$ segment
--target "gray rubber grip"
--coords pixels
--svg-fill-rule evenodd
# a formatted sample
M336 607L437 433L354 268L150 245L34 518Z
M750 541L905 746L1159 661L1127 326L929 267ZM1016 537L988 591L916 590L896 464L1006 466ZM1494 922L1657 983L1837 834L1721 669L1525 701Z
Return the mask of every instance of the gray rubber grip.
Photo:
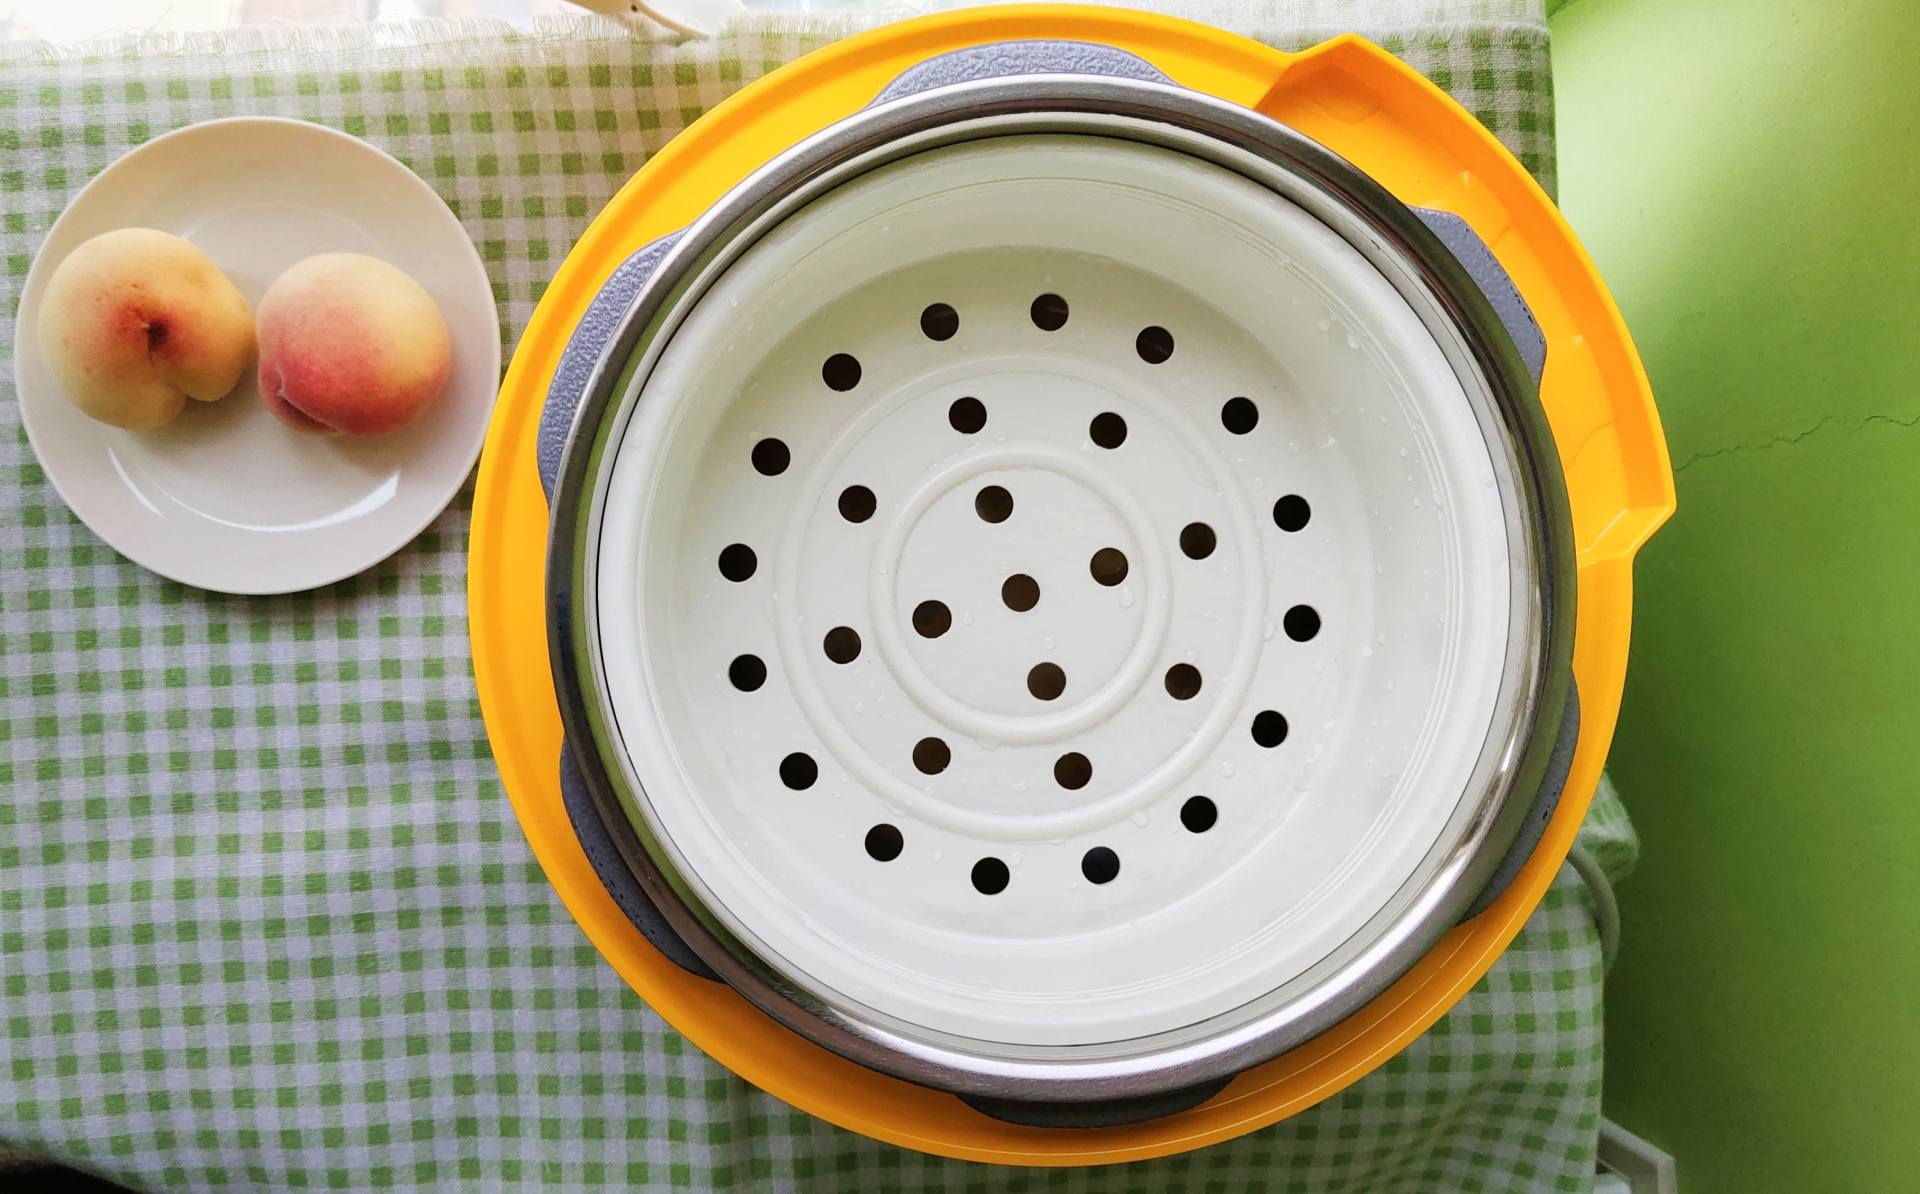
M550 500L565 450L570 438L577 408L596 366L623 319L665 255L680 238L678 230L641 248L615 269L579 321L564 350L562 359L551 381L542 413L536 441L536 463L544 492Z
M1539 383L1543 372L1547 346L1542 331L1516 286L1485 243L1461 217L1450 212L1416 207L1411 209L1462 265L1493 308L1519 352L1535 384Z
M1531 857L1560 802L1578 741L1581 716L1577 688L1569 687L1566 705L1546 771L1519 832L1483 890L1460 918L1465 921L1485 911L1505 892Z
M559 773L562 797L572 828L594 870L623 913L657 950L682 969L698 977L717 982L721 979L670 927L629 870L608 833L576 767L570 749L562 745Z
M984 79L1039 74L1080 74L1174 85L1172 80L1145 60L1133 54L1101 44L1059 40L1030 40L997 43L956 50L927 60L907 70L881 91L872 103L879 104L936 88Z
M991 1118L1018 1125L1051 1128L1095 1128L1121 1126L1144 1122L1191 1109L1214 1097L1228 1085L1230 1078L1221 1078L1195 1086L1158 1094L1094 1102L1050 1103L964 1095L957 1096L965 1103Z

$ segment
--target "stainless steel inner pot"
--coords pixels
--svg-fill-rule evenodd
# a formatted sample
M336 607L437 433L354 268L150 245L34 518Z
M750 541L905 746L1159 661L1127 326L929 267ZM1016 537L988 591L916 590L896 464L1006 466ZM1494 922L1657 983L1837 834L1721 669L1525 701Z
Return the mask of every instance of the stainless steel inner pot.
M1459 220L1410 209L1335 154L1272 120L1126 68L1120 77L1045 72L930 81L926 89L895 94L780 153L669 242L644 253L610 284L598 323L577 335L548 416L569 430L553 486L548 578L551 655L578 793L615 855L601 869L624 870L650 908L628 911L676 956L730 984L777 1021L834 1051L887 1074L977 1099L1016 1119L1022 1107L1138 1104L1146 1115L1180 1105L1180 1092L1211 1093L1223 1079L1312 1039L1386 990L1483 896L1490 898L1530 850L1563 781L1577 716L1570 692L1574 560L1564 480L1536 390L1542 343L1509 283ZM800 966L714 889L721 876L689 865L690 830L770 791L794 804L770 775L696 784L670 799L664 755L698 754L669 718L642 719L614 695L630 670L664 672L679 643L717 632L688 626L683 634L608 630L636 618L631 608L606 604L608 562L634 559L632 494L655 494L679 474L690 495L727 482L735 465L661 465L663 479L609 498L631 437L670 436L673 423L740 399L735 391L662 393L649 386L700 307L752 253L867 180L968 148L1052 144L1053 139L1160 154L1176 192L1185 169L1227 173L1313 218L1385 280L1438 348L1485 450L1508 613L1490 668L1489 718L1483 740L1454 744L1470 777L1442 800L1430 843L1364 922L1287 980L1192 1021L1133 1035L1049 1043L1042 1023L1016 1040L937 1027L885 1010L885 982L853 992ZM670 578L696 565L661 553L633 579L635 601L660 606ZM752 328L737 327L702 341L709 357L758 352ZM965 914L927 913L929 931L968 923ZM644 720L646 742L676 744L668 751L636 752ZM745 712L727 732L752 736L755 718ZM1185 277L1180 286L1205 294L1207 277ZM818 926L826 903L795 917ZM857 241L821 252L859 253ZM1407 591L1375 594L1389 605Z

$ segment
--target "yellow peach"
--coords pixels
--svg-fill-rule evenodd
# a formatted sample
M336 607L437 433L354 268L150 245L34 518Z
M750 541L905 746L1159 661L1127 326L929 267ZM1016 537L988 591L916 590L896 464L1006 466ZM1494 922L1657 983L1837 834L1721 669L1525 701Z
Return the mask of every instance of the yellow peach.
M152 229L126 228L99 235L79 245L58 264L41 299L37 331L43 354L67 398L91 418L125 428L149 430L177 417L188 397L209 402L228 394L244 373L254 348L253 316L245 299L205 253L179 237Z
M360 254L330 253L304 259L277 278L260 301L257 330L260 347L259 383L263 401L279 417L300 430L368 435L386 433L412 422L444 388L451 368L451 345L444 320L429 294L395 265Z

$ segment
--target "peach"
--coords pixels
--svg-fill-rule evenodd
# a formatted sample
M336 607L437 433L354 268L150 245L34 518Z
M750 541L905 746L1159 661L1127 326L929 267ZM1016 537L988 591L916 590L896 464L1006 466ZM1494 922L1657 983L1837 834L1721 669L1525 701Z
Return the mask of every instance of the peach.
M444 318L426 291L397 267L373 257L331 252L297 262L272 283L260 302L257 325L260 348L259 381L263 401L280 419L303 431L374 435L393 431L415 420L445 386L451 367L451 346Z
M81 244L57 265L42 297L37 330L42 352L68 400L92 418L127 429L148 429L167 424L183 410L186 398L213 402L228 393L243 375L254 348L253 316L245 299L204 252L176 236L147 228L125 228L99 235Z

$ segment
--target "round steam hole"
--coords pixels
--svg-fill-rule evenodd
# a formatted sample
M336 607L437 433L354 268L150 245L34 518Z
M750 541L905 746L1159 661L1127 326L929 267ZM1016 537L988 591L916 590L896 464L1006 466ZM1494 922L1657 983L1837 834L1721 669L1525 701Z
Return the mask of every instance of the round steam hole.
M861 381L862 369L857 359L847 353L838 353L829 357L822 365L822 379L828 387L837 392L851 391Z
M1223 406L1221 412L1221 421L1226 430L1235 435L1244 435L1250 433L1258 423L1259 413L1257 406L1246 397L1237 396L1228 400Z
M721 551L718 558L719 569L724 578L737 583L746 581L754 575L757 567L757 557L751 548L743 544L737 543L728 546Z
M1208 524L1194 521L1183 528L1180 534L1179 541L1183 553L1193 560L1201 560L1210 556L1216 548L1217 542L1216 534Z
M978 516L984 521L995 524L1003 522L1011 515L1014 505L1012 496L1008 490L999 485L990 485L982 488L975 496L975 509Z
M797 791L809 789L818 779L818 767L814 760L803 752L793 752L784 758L779 767L779 773L783 783L789 788Z
M763 438L755 444L751 452L751 461L756 471L765 476L777 476L784 472L790 464L791 454L784 442L776 438Z
M728 671L729 680L736 689L743 692L754 692L763 685L767 677L767 667L758 656L751 654L743 654L738 656L730 663Z
M1179 663L1169 668L1165 676L1165 689L1175 700L1188 701L1198 694L1202 686L1202 676L1198 669L1191 664Z
M946 341L956 334L959 324L959 318L955 309L948 304L936 302L926 307L920 315L920 326L923 333L928 339L935 341Z
M1310 504L1303 496L1291 494L1280 498L1275 502L1272 514L1274 522L1280 529L1291 533L1301 530L1308 524L1311 514Z
M1283 628L1290 639L1297 642L1305 642L1314 638L1320 630L1321 620L1316 610L1304 604L1291 607L1283 616Z
M844 665L853 662L860 654L862 641L858 633L850 627L838 626L828 631L823 640L823 651L832 663Z
M937 600L925 600L915 607L911 619L915 630L922 636L929 639L939 637L950 629L952 621L950 610L945 604Z
M871 517L877 508L877 498L870 489L862 485L852 485L842 491L838 499L838 509L844 519L851 523L862 523Z
M1086 786L1091 779L1092 769L1090 760L1084 755L1077 752L1070 752L1059 757L1054 766L1054 778L1061 787L1070 790L1077 790Z
M1107 847L1099 846L1088 850L1083 856L1081 867L1083 875L1088 881L1097 885L1108 883L1118 875L1120 868L1120 861L1116 852Z
M1004 604L1010 609L1016 612L1025 612L1034 608L1040 598L1040 589L1038 583L1031 576L1024 574L1015 574L1007 578L1002 587L1002 596Z
M1052 293L1040 294L1030 306L1030 316L1036 327L1048 332L1057 331L1067 323L1069 311L1067 302L1062 296Z
M903 837L899 829L891 824L881 823L873 826L866 835L864 844L867 854L876 861L889 862L898 857L903 849Z
M1049 701L1056 699L1064 692L1066 678L1063 669L1053 662L1041 662L1030 669L1027 678L1027 686L1031 695L1040 700Z
M983 429L987 418L987 413L983 404L976 398L964 395L949 406L948 417L949 424L954 430L963 434L975 434Z
M935 737L927 737L920 740L914 747L912 756L916 769L927 775L935 775L945 771L951 760L951 753L949 747L942 739Z
M1214 802L1206 796L1193 796L1184 802L1179 815L1183 826L1192 833L1202 833L1212 828L1217 820L1217 809Z
M971 880L975 889L982 894L995 895L1005 890L1010 880L1010 873L1006 864L996 857L985 857L976 862L971 872Z
M1288 723L1286 718L1275 710L1265 710L1256 714L1252 722L1251 731L1254 741L1262 747L1271 748L1281 745L1286 739L1288 732Z

